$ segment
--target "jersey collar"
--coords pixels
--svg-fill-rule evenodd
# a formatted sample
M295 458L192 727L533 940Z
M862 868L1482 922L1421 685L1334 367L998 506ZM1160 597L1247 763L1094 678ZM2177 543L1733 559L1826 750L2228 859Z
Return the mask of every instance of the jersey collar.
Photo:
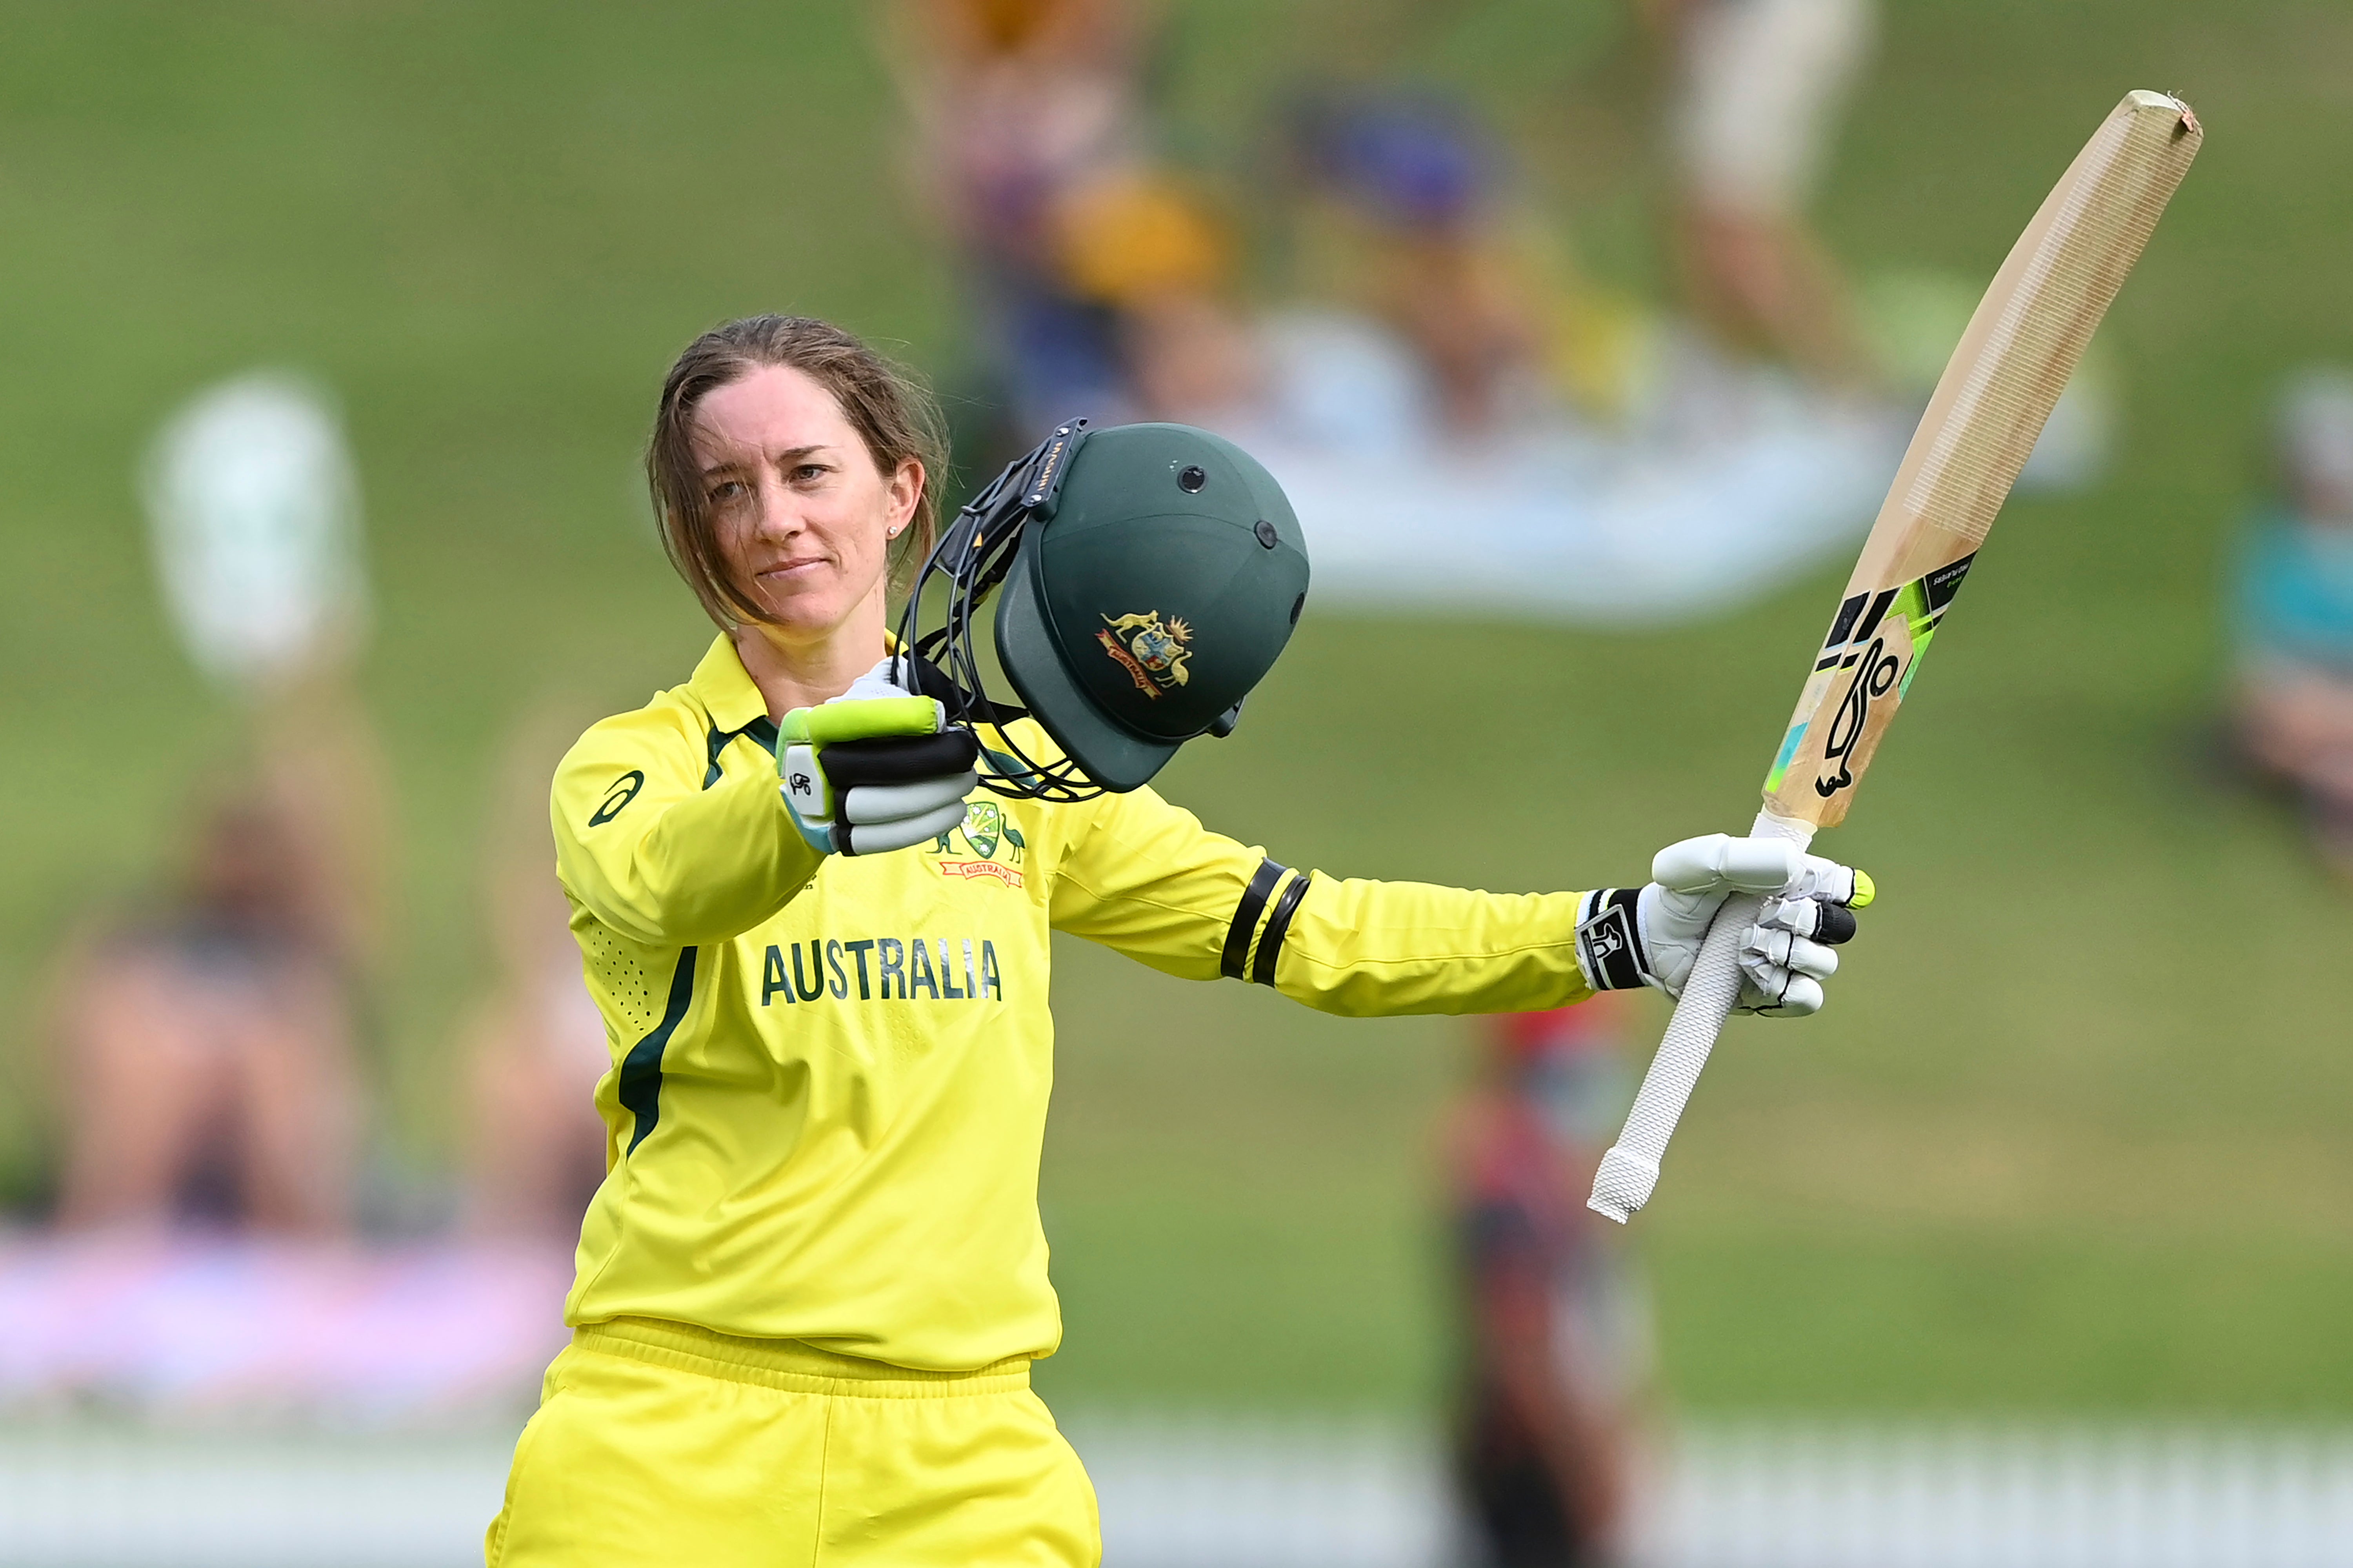
M741 661L729 635L722 631L700 662L687 685L702 705L715 730L736 732L766 715L766 701Z
M765 700L743 665L729 633L720 632L691 677L687 686L702 705L715 728L723 731L737 732L767 715ZM896 637L885 630L885 652L895 652L898 646Z

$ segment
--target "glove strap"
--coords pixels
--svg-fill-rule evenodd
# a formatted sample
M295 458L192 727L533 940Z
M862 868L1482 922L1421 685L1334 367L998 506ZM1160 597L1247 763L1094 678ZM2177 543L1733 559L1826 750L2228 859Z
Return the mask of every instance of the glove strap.
M1601 889L1588 894L1581 903L1576 932L1577 957L1589 990L1627 990L1654 984L1641 942L1638 912L1640 889Z

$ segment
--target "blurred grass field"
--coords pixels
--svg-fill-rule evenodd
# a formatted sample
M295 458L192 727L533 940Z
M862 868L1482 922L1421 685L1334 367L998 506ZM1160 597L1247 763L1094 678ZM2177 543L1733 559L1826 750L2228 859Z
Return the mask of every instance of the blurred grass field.
M1852 266L1988 275L2080 141L2126 87L2178 89L2208 122L2209 147L2103 334L2128 410L2120 459L2096 493L2011 507L1836 853L1871 868L1886 893L1820 1021L1735 1029L1687 1122L1659 1204L1641 1220L1673 1392L1699 1406L2353 1414L2353 1038L2339 997L2353 956L2353 901L2309 868L2290 820L2206 777L2198 742L2226 664L2216 580L2276 375L2311 358L2353 358L2353 185L2316 175L2353 158L2353 15L2338 5L2113 0L1895 0L1827 195L1825 228ZM452 1016L486 971L474 869L497 736L550 693L622 706L683 677L708 635L652 544L632 472L643 421L668 356L715 319L773 307L836 316L952 378L961 353L951 280L904 199L888 88L854 8L817 5L92 4L0 6L0 646L5 659L0 991L11 1006L1 1133L23 1190L43 1154L32 1007L55 933L94 900L136 893L222 754L231 715L177 655L152 591L132 463L160 416L206 381L260 362L310 368L341 390L365 482L379 622L367 677L397 774L402 942L381 1016L393 1150L427 1171L451 1134ZM1187 987L1071 942L1059 954L1062 1063L1044 1194L1071 1334L1043 1384L1066 1401L1414 1407L1440 1386L1445 1342L1430 1185L1432 1116L1459 1073L1463 1026L1438 1019L1344 1025L1240 987ZM1666 838L1740 824L1835 584L1832 573L1728 619L1669 634L1609 636L1318 614L1227 743L1194 747L1165 776L1167 794L1296 865L1514 889L1630 879ZM1601 271L1651 288L1620 12L1514 3L1383 9L1436 75L1477 88L1522 135ZM1210 160L1247 157L1248 105L1318 61L1340 6L1180 4L1167 68L1185 145ZM1461 759L1462 802L1437 814L1401 798L1390 776L1406 742Z

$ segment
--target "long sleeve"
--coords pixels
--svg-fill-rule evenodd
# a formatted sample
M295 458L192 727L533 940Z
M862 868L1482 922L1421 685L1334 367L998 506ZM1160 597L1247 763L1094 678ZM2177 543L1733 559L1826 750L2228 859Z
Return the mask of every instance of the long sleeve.
M1245 977L1325 1012L1353 1016L1525 1011L1563 1005L1588 994L1575 955L1576 893L1495 894L1416 883L1335 879L1286 868L1255 848L1208 831L1192 816L1145 789L1096 803L1057 868L1050 917L1056 928L1103 943L1163 972L1187 978Z
M812 880L824 859L793 826L773 776L753 773L718 781L705 737L687 729L678 713L647 710L610 719L592 728L559 764L551 805L559 875L572 896L607 927L635 941L661 948L724 941L769 919Z

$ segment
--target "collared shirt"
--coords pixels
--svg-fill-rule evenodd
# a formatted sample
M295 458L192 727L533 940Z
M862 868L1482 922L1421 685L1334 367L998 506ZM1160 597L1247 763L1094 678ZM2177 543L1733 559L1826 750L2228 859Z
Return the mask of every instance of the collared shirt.
M596 1093L608 1132L608 1173L585 1220L566 1320L576 1325L628 1315L679 1321L740 1336L787 1338L914 1368L954 1370L1052 1352L1060 1336L1035 1191L1053 1063L1048 983L1051 929L1097 941L1180 978L1244 978L1335 1014L1487 1013L1556 1006L1584 994L1573 933L1577 894L1503 895L1310 876L1215 833L1147 788L1072 805L1008 800L976 790L961 826L930 844L869 858L822 858L799 837L780 797L765 700L723 635L687 683L589 730L559 766L551 799L559 873L614 1060ZM1031 755L1052 755L1050 742L1024 720L1018 736Z

